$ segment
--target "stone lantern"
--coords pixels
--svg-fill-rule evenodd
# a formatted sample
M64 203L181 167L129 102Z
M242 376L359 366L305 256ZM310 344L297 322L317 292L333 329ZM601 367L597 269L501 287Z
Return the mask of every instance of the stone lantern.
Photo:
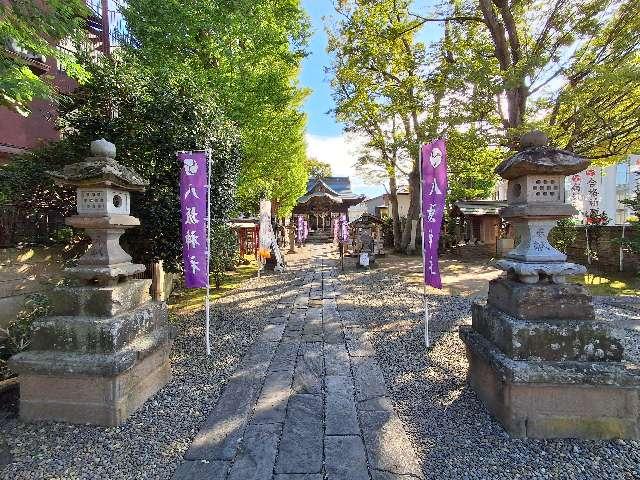
M139 219L130 216L130 193L144 191L147 183L135 173L115 161L115 146L104 140L91 143L91 156L83 162L66 166L61 172L50 172L58 184L76 187L78 215L66 219L67 224L85 231L91 238L92 243L76 265L66 269L67 284L52 291L52 315L35 323L31 350L16 355L10 360L12 368L21 375L20 417L26 421L47 420L108 425L118 425L170 379L169 355L171 343L166 304L150 300L149 290L152 280L131 278L145 270L145 266L131 263L131 257L120 246L119 239L125 230L140 225Z
M495 264L507 274L490 282L487 300L472 304L472 326L460 328L460 335L466 346L469 363L469 382L490 411L511 434L520 437L555 438L561 437L602 438L640 438L639 410L640 376L638 366L623 363L623 348L607 319L596 320L591 295L583 285L566 283L566 276L586 272L585 267L566 261L566 256L549 244L548 235L558 220L575 214L574 208L565 203L564 177L587 168L589 162L569 152L548 147L543 133L535 132L522 138L522 150L500 164L495 171L508 181L508 206L501 210L501 217L514 224L521 237L520 244Z
M549 278L553 283L565 283L565 276L587 272L583 266L566 262L567 257L548 242L548 235L559 219L570 217L577 213L574 207L565 202L565 176L580 172L588 166L589 162L566 151L550 149L546 146L547 140L541 132L533 132L524 137L522 143L523 150L508 159L498 166L495 172L507 180L507 199L509 206L502 209L500 213L503 218L513 224L521 238L520 243L501 260L496 263L498 267L508 272L523 283L537 283L541 276Z

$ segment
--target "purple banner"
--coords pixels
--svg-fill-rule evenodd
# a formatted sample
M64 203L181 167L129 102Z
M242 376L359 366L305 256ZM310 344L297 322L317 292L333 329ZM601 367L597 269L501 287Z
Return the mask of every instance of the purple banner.
M420 162L421 172L423 240L423 257L424 279L425 284L440 289L442 286L438 258L438 251L441 228L444 213L446 196L448 183L447 178L447 163L445 141L441 139L422 146Z
M181 165L180 182L180 195L183 253L183 261L185 277L185 287L190 288L197 288L206 287L208 283L208 251L207 220L207 153L202 151L194 152L178 152L177 156Z
M349 243L349 233L348 222L345 214L340 214L338 221L338 237L340 243Z
M309 231L308 222L307 220L303 220L303 242L307 242L306 241L309 235Z
M297 241L298 244L302 244L304 239L304 219L302 215L298 215L297 218L297 227L296 231Z

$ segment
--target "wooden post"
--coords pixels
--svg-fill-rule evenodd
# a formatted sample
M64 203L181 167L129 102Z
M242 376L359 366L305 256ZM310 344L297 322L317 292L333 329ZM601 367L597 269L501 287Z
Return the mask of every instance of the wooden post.
M165 301L165 273L163 267L162 260L157 262L153 263L152 272L152 278L151 295L154 301Z

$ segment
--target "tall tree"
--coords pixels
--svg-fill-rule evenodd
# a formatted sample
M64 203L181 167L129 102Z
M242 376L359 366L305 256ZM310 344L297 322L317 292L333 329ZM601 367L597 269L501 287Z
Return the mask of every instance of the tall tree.
M351 129L363 132L369 137L371 147L377 148L381 159L389 158L389 152L382 145L384 126L396 121L403 131L404 147L413 161L408 177L411 198L407 221L401 237L400 249L414 250L416 245L410 245L411 234L420 214L418 148L430 135L421 114L427 109L432 97L429 93L424 79L426 75L425 46L415 40L414 27L416 21L410 17L408 9L410 2L406 0L384 0L377 2L351 0L342 2L337 8L340 18L334 31L330 32L329 51L334 54L333 83L337 118L349 124ZM395 170L391 169L390 184L395 182Z
M240 127L246 156L240 172L238 195L244 210L255 210L261 196L266 195L278 203L283 215L292 209L298 197L304 193L306 182L304 130L306 119L300 108L308 92L297 85L297 77L309 30L309 22L298 0L236 0L229 2L214 0L196 0L180 3L170 0L130 0L124 14L132 32L142 45L138 53L154 70L168 72L164 76L177 81L189 81L215 96L216 102L227 116Z
M535 127L546 129L555 144L589 157L614 159L638 149L640 78L639 56L640 38L639 0L562 0L525 2L518 0L452 0L443 15L432 17L415 15L421 22L444 21L450 25L453 40L450 44L450 62L456 73L452 89L447 93L452 101L450 113L477 123L501 145L517 149L517 138L525 131Z
M332 175L332 171L330 163L323 162L315 158L308 158L306 164L310 177L314 178L327 177Z
M148 263L161 259L168 270L179 271L181 267L181 248L179 186L179 164L175 158L176 144L185 150L210 149L212 156L211 219L214 226L224 225L233 209L237 173L242 159L239 135L235 126L224 117L211 99L195 85L173 84L165 78L159 78L133 58L122 61L116 58L105 58L89 67L91 78L72 95L61 99L59 120L64 133L63 138L17 159L0 169L1 182L0 195L4 192L10 200L34 216L52 209L69 213L75 204L73 191L54 186L47 171L61 169L66 165L80 161L89 155L89 142L102 137L115 142L117 149L117 161L133 169L149 181L150 185L143 194L137 194L132 203L133 214L141 218L142 227L128 231L124 238L136 260Z
M85 80L87 75L85 70L72 55L55 47L59 40L71 38L78 40L83 38L85 19L89 12L83 0L48 0L44 2L37 0L11 0L7 2L0 2L0 44L5 51L0 56L0 105L26 116L30 113L29 104L35 99L54 99L55 91L46 76L39 76L31 70L26 60L42 57L38 60L55 59L61 63L68 75L79 80Z

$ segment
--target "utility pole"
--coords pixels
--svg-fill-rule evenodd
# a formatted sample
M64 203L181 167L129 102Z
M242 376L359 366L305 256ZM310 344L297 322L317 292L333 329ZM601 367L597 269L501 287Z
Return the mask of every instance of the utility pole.
M110 37L109 14L109 0L101 0L101 9L102 31L102 50L105 55L110 55L111 51Z

